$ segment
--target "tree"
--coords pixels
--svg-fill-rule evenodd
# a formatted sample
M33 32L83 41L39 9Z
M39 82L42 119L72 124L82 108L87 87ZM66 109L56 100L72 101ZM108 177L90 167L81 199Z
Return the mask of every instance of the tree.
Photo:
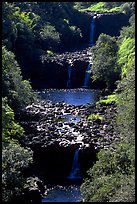
M40 31L40 37L42 41L42 43L44 43L47 49L49 47L50 49L54 49L54 47L60 44L60 38L59 34L53 26L49 24L45 24L41 30Z
M11 142L12 141L17 140L23 135L24 131L22 127L17 123L15 121L14 117L14 113L12 109L11 109L7 103L7 99L6 98L2 98L2 141L4 145Z
M32 152L30 149L26 149L22 147L21 148L18 144L12 143L9 144L9 145L3 148L2 153L2 198L3 202L10 202L13 198L13 197L21 195L26 179L27 178L24 178L22 174L22 170L28 166L32 161Z
M13 48L13 46L17 37L17 32L16 25L14 20L14 16L13 15L15 11L14 5L13 3L3 2L2 5L2 37L4 45L6 45L9 50L12 50Z
M2 93L3 97L7 97L9 105L14 109L14 111L24 107L32 102L36 99L36 95L32 89L30 84L29 81L25 80L22 79L21 71L19 66L16 60L14 55L11 51L7 51L7 50L3 45L2 50L2 89Z
M119 72L118 72L117 68L116 57L117 48L116 39L113 37L109 36L105 34L101 34L98 39L96 43L96 45L91 48L91 53L93 53L92 70L93 75L93 79L94 81L98 80L102 80L105 82L108 89L112 89L114 85L114 83L118 77Z
M121 72L121 79L117 83L117 88L115 91L117 115L114 125L115 132L119 138L119 142L117 144L113 143L111 145L107 150L103 149L98 153L98 160L93 167L88 170L89 177L85 179L81 187L81 190L83 194L84 201L91 202L135 202L135 47L134 22L132 17L130 26L123 28L119 37L117 41L118 49L116 54L117 58L117 63ZM102 63L103 63L102 67L106 64L103 60ZM104 46L106 44L101 44ZM98 47L99 51L101 49Z

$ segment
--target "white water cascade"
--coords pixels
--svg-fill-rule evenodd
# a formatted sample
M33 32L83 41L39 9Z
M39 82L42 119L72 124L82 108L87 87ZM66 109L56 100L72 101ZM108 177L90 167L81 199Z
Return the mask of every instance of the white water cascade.
M71 80L71 75L72 69L70 63L68 66L68 77L67 84L67 88L71 88L72 87Z
M72 166L71 171L68 177L66 178L71 179L81 179L82 177L80 175L80 171L79 156L79 149L76 149L74 155Z
M90 30L90 46L93 46L94 44L94 35L95 23L95 19L96 17L94 15L91 21Z
M85 72L85 76L84 81L83 88L89 88L90 82L90 71L91 67L90 69L90 64L89 64Z

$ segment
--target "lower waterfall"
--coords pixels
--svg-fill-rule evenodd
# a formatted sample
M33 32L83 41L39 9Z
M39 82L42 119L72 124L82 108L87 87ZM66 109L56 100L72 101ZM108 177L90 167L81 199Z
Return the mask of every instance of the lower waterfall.
M68 177L66 178L71 179L78 179L82 178L80 175L80 170L79 155L79 151L81 150L77 149L76 148L74 155L72 166L71 171Z

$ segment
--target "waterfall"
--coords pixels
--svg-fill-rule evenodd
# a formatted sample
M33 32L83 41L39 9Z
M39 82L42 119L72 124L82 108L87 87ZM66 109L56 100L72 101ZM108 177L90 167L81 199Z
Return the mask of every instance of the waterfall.
M86 70L85 74L84 83L83 87L85 88L89 88L90 82L90 72L89 74L90 68L90 64L89 64Z
M68 66L68 77L67 84L67 88L71 88L72 87L71 80L71 73L72 71L70 63Z
M94 36L95 22L95 18L94 15L91 21L90 30L90 45L93 46L94 44Z
M71 171L68 177L70 179L78 179L82 178L80 175L80 171L79 156L79 149L76 149L74 155L72 166Z

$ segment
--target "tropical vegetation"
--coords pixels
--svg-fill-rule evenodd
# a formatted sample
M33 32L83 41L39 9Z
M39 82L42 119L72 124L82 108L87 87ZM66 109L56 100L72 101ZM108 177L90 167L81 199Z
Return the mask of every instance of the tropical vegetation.
M96 103L115 103L117 108L117 115L114 127L116 131L120 138L119 144L113 144L108 150L102 149L98 154L98 160L91 169L88 170L88 176L85 180L81 187L81 190L83 194L83 201L86 202L135 202L135 27L134 12L130 18L130 26L122 28L121 33L119 37L115 42L118 47L115 51L115 54L111 54L110 49L113 53L113 48L109 49L108 45L110 37L103 34L100 36L95 46L92 50L95 55L93 63L94 68L93 73L94 78L104 79L108 84L107 80L114 78L110 75L107 77L106 75L110 72L114 76L116 69L120 74L120 78L117 82L117 87L114 91L113 94L106 97L98 102ZM102 54L102 49L105 51L104 54L106 58L105 63L100 64L100 58ZM102 46L98 47L102 37L105 37L107 42ZM106 64L112 60L114 55L115 59L112 64L107 66Z
M28 178L24 177L23 172L33 161L33 151L28 148L21 146L20 138L25 137L25 132L16 116L24 108L37 100L37 95L32 87L31 79L38 74L39 70L38 68L43 54L52 55L58 52L63 52L70 49L80 47L86 28L84 24L84 11L117 12L122 12L130 15L129 26L121 28L120 36L116 38L105 34L101 34L98 39L95 46L90 49L93 55L92 68L92 82L103 82L111 94L102 99L98 103L110 104L115 103L117 110L117 115L114 126L115 130L119 136L120 140L117 144L113 144L107 149L100 150L98 154L98 159L94 165L88 171L88 176L84 181L81 187L81 191L83 195L83 202L135 202L135 17L134 13L135 2L41 2L3 2L2 7L2 198L3 202L14 201L14 198L21 195ZM88 120L103 120L103 116L93 114L88 117Z

